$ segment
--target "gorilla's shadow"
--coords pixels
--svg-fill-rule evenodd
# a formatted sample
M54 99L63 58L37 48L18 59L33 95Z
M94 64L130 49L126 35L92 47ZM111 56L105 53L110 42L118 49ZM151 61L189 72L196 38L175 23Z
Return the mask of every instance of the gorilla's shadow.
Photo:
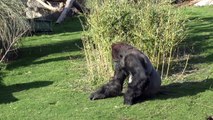
M155 96L154 96L150 98L139 98L137 101L137 103L143 102L148 100L152 100L161 99L159 100L173 99L182 97L187 96L193 96L206 91L207 90L213 91L213 79L205 79L207 80L192 82L194 81L190 82L176 83L172 83L168 85L163 85L161 88L161 89L160 93Z
M155 99L164 99L177 98L187 96L193 96L202 92L206 92L204 91L209 90L213 91L213 79L207 79L205 80L199 81L178 83L174 83L167 85L161 87L162 92L165 92L165 94L163 93L162 95L161 93L155 97L157 98Z
M0 104L1 104L9 103L14 102L19 100L15 97L13 95L14 92L19 92L24 90L28 90L34 88L38 88L47 86L53 83L52 81L34 81L36 82L25 83L17 84L6 86L2 83L0 85Z

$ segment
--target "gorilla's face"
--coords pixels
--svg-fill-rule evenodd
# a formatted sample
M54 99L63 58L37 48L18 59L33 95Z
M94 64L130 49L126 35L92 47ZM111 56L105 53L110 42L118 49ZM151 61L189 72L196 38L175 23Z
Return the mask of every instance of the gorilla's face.
M120 60L119 55L119 49L113 48L112 49L112 58L114 62L118 62Z
M115 44L112 44L111 49L112 47L112 57L113 61L120 61L125 57L126 53L128 50L133 48L133 47L127 44L123 43L119 43Z
M125 63L124 60L126 53L127 55L126 51L131 48L133 48L127 44L123 43L118 43L120 44L112 44L112 57L114 64L114 69L117 70L123 69L125 67Z

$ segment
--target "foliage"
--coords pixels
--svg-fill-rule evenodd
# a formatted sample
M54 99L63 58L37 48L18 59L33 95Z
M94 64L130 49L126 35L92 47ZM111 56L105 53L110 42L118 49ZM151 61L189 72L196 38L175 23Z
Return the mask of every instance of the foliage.
M159 0L158 2L154 2L149 0L138 1L136 2L128 0L119 1L98 0L94 0L87 3L90 7L91 11L90 15L86 15L86 22L84 26L85 31L84 32L83 41L85 54L86 56L88 73L91 80L93 84L99 83L101 81L106 81L113 74L110 47L112 43L117 42L125 42L130 44L136 47L141 50L148 55L155 67L161 71L161 75L168 75L169 70L173 52L175 48L183 39L185 35L184 26L185 28L185 23L184 18L181 13L178 8L173 8L167 1L163 0Z
M88 98L91 91L76 91L73 87L76 86L75 81L79 82L83 89L87 89L89 85L82 81L80 79L87 80L87 75L85 75L85 62L83 54L80 37L81 37L81 25L76 18L67 20L64 24L56 25L53 30L58 32L50 35L41 35L28 37L23 39L21 49L22 53L22 57L18 60L8 64L2 75L3 87L0 84L0 119L3 120L163 120L204 120L209 116L213 115L212 99L213 99L213 45L213 32L212 28L213 24L213 15L211 11L213 11L213 7L187 7L185 10L183 7L184 14L190 15L191 21L187 25L189 28L189 32L185 45L196 45L194 55L189 60L189 64L200 68L198 69L185 72L190 74L185 75L185 79L176 83L173 81L169 81L166 85L167 90L166 95L162 94L138 104L131 106L123 105L123 96L95 101L90 101ZM7 104L2 103L2 101L7 101ZM15 97L17 101L11 101ZM51 84L46 84L48 80ZM165 81L163 81L163 85L165 85Z
M0 38L1 46L0 46L2 58L1 56L0 60L1 62L9 51L16 50L17 44L21 37L29 30L29 26L25 18L23 17L24 15L25 6L23 4L20 0L9 0L11 1L5 0L1 0L0 3Z

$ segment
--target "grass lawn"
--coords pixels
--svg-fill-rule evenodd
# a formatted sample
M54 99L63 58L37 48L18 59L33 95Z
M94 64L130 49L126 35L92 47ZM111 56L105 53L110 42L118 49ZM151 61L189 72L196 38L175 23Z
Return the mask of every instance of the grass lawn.
M186 39L185 44L188 46L193 46L192 52L192 56L189 60L189 66L193 66L193 72L188 73L184 79L175 81L164 81L165 89L171 92L167 95L158 95L155 99L146 101L132 106L123 105L123 97L119 97L95 101L90 101L88 98L90 91L81 91L75 89L80 85L85 87L80 89L86 89L87 85L82 81L87 80L84 55L82 49L82 44L80 39L82 30L80 26L81 26L77 18L73 18L66 21L61 25L56 25L54 34L48 35L37 35L23 39L23 45L21 49L21 57L19 60L9 63L4 70L1 71L0 86L0 120L85 120L150 120L148 119L157 120L165 119L168 120L204 120L208 116L213 116L213 11L213 7L207 7L195 8L191 7L183 11L190 17L190 22L188 23L189 33Z

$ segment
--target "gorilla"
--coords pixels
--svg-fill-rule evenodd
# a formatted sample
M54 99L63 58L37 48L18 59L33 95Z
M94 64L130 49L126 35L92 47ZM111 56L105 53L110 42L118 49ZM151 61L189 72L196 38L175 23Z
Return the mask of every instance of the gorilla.
M129 79L127 91L124 94L124 104L129 105L136 104L139 99L144 98L148 98L154 96L157 92L158 94L161 84L161 79L159 75L153 66L149 59L145 54L134 47L125 43L116 43L111 45L112 51L112 57L114 64L114 75L110 81L95 92L90 95L90 100L94 100L101 99L118 96L121 95L123 87L124 80L129 76Z

